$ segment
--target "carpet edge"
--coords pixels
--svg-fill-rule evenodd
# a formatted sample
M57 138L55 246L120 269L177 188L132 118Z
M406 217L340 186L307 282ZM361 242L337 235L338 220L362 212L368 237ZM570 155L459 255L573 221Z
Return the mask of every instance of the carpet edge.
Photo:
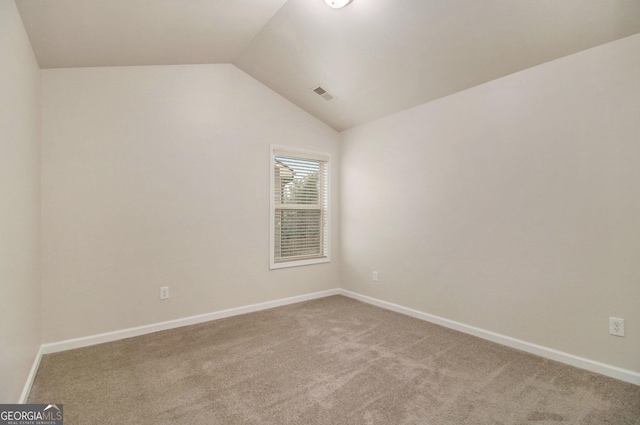
M20 404L24 404L27 402L29 395L37 374L42 358L44 354L44 350L43 345L40 345L39 349L35 356L34 361L31 368L26 380L24 387L18 402Z
M640 372L626 369L593 360L514 338L423 312L340 288L338 292L339 294L362 302L452 329L502 345L582 369L640 386Z
M172 320L98 334L55 342L42 344L40 355L47 354L95 345L147 334L206 322L210 321L269 309L278 307L340 294L339 288L327 290L243 306Z

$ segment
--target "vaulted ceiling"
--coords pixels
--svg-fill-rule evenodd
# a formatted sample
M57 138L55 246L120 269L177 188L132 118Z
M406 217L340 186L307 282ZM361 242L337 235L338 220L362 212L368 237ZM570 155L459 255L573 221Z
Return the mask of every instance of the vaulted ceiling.
M331 9L321 0L17 0L16 3L41 68L186 64L231 63L337 130L343 130L545 62L640 32L640 0L354 0L345 9ZM328 101L311 91L320 84L336 98Z

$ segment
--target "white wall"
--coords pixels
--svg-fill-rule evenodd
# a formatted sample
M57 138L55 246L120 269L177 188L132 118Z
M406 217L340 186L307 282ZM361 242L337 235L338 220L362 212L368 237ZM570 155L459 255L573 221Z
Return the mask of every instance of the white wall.
M494 332L630 370L640 371L640 59L640 34L548 63L353 129L342 133L341 211L342 283L346 289ZM626 338L608 335L608 316L626 319ZM380 283L371 283L371 271L379 271Z
M42 242L43 328L45 343L148 324L334 288L339 286L339 252L335 243L332 263L269 271L269 199L270 143L328 152L339 162L338 134L232 65L196 65L188 66L128 67L43 70L42 130L43 134ZM333 167L333 239L338 239L338 167ZM170 286L171 299L159 301L159 286Z
M0 0L0 336L0 403L14 403L18 400L40 345L40 290L39 273L40 215L40 72L14 2L10 0Z

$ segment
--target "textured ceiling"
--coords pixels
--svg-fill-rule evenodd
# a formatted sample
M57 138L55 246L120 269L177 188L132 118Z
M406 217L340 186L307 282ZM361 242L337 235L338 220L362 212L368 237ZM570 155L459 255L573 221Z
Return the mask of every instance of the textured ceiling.
M554 59L640 32L640 0L354 0L347 8L336 10L327 7L323 0L17 0L17 4L41 68L171 64L232 63L337 130L346 129ZM337 98L328 102L310 91L319 83Z

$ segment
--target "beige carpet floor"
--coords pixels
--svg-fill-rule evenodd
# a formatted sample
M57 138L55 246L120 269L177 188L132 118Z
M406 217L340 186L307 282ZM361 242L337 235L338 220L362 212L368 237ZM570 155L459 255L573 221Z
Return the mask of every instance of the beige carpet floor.
M44 356L29 398L29 403L64 403L65 425L86 424L231 424L308 425L373 424L486 425L529 424L640 424L640 387L547 360L340 296L335 296L279 308Z

